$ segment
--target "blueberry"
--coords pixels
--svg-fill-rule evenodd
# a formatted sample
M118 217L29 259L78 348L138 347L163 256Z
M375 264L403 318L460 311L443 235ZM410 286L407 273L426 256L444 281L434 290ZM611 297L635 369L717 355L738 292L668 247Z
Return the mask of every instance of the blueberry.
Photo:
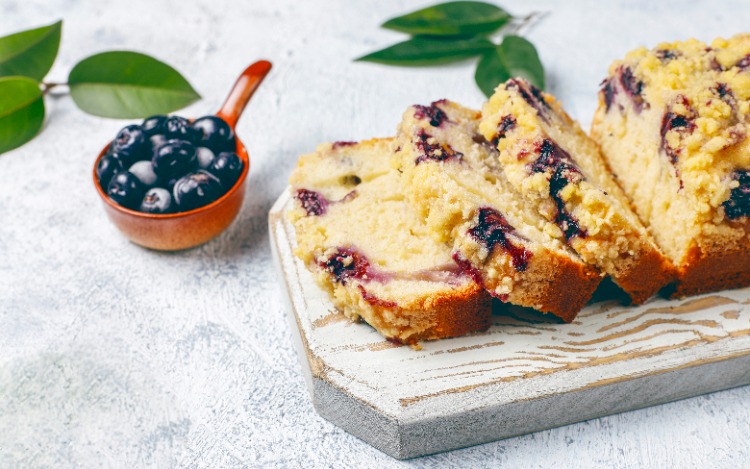
M153 186L156 182L158 178L154 171L152 161L145 160L147 161L139 161L133 164L128 170L129 172L133 174L146 186Z
M165 136L168 140L175 139L185 140L191 143L195 143L196 137L195 139L196 131L191 126L188 120L182 117L176 116L170 116L165 119L163 126Z
M176 181L182 177L182 174L177 177L159 178L157 181L156 186L166 188L171 194Z
M227 190L232 187L239 177L243 169L243 162L236 153L230 152L223 152L217 156L208 169L208 170L220 180L225 190Z
M197 155L200 169L207 169L215 159L215 154L209 149L205 147L197 147Z
M177 204L180 211L188 211L208 204L219 198L224 193L220 181L214 175L204 170L199 170L177 180L174 186L173 191L174 200Z
M216 153L227 151L236 151L236 143L234 133L230 126L222 119L216 116L205 116L194 121L193 127L196 131L196 144L207 147Z
M147 213L168 213L172 211L172 198L169 191L163 188L157 187L148 190L143 199L140 206L140 211Z
M147 136L151 137L155 135L163 135L164 131L164 126L167 116L163 115L156 115L147 118L142 122L141 126Z
M105 191L108 186L109 182L116 173L123 172L125 169L123 164L120 158L113 154L105 154L99 161L96 168L96 174L100 185Z
M166 137L162 135L155 135L149 138L150 141L152 153L151 153L153 158L153 154L155 154L159 147L166 143L167 141Z
M154 154L152 161L154 170L157 175L165 180L174 177L178 177L196 168L198 163L196 149L194 145L186 141L180 140L169 140L158 148Z
M139 205L142 199L145 187L136 176L126 171L115 174L109 183L107 189L107 194L112 200L126 208L136 209Z
M150 146L148 143L146 135L142 128L138 125L129 125L120 130L111 145L110 152L119 154L123 160L123 164L128 165L134 162L142 159L146 159L150 157Z

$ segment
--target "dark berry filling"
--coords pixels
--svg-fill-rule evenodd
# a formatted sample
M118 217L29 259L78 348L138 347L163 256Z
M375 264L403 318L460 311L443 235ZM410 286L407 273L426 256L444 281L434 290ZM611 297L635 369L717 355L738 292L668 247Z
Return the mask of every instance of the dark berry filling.
M676 58L680 55L678 51L664 49L660 49L655 52L656 57L663 62L667 62Z
M443 100L433 102L430 106L414 105L415 110L414 115L416 119L429 119L430 126L439 127L445 122L450 122L447 115L436 105L445 101Z
M726 83L721 83L721 82L717 84L715 89L717 93L721 99L725 99L729 102L733 101L734 95L731 89Z
M420 131L416 144L417 148L421 153L421 155L415 159L415 165L427 160L444 161L455 158L460 160L463 156L463 154L454 150L449 144L441 144L435 140L435 142L431 144L430 140L434 140L432 136L428 135L424 131Z
M329 202L321 193L305 189L298 189L295 194L295 197L300 203L308 215L319 216L326 213Z
M746 69L750 67L750 54L749 54L745 56L739 61L736 63L738 64L734 65L742 70Z
M622 88L631 99L634 105L636 112L640 112L644 108L645 102L642 95L644 83L636 78L631 68L622 66L618 68L619 74L619 80Z
M460 254L460 252L454 252L452 256L453 259L461 270L466 274L470 276L478 285L484 286L484 282L480 270L471 264L471 262Z
M525 271L532 254L521 244L514 243L510 238L513 237L521 240L514 227L510 225L500 212L490 207L481 207L478 212L478 219L477 223L474 227L469 229L468 233L479 243L486 247L490 253L498 245L511 256L514 268L519 271Z
M660 150L666 154L672 164L676 166L682 149L680 148L673 148L668 142L666 136L669 132L675 130L682 134L687 134L692 133L695 128L694 121L696 114L690 105L689 100L684 96L680 95L677 99L677 103L680 104L688 109L688 115L684 115L678 114L673 111L673 106L669 106L663 117L660 132L661 137ZM679 185L682 189L682 180Z
M504 115L501 119L498 125L496 137L493 139L493 143L496 147L500 139L504 139L506 137L506 133L514 128L517 122L513 115Z
M458 252L454 252L452 256L457 265L465 274L470 276L478 285L484 287L484 281L480 270L471 264L471 262L465 258ZM490 295L504 302L507 301L509 296L506 294L498 294L493 290L488 290Z
M338 248L336 252L323 261L319 261L318 265L327 271L334 277L334 281L345 285L350 278L361 279L366 276L370 266L369 262L365 257L354 250L349 248Z
M541 91L537 88L524 80L514 78L507 81L505 86L506 90L515 89L522 98L532 107L537 111L539 116L546 122L548 122L548 112L551 108L545 99Z
M732 179L739 181L739 186L731 190L730 198L722 204L729 219L735 219L744 216L750 216L750 171L735 171L732 175Z
M485 150L494 153L498 153L497 146L497 142L493 139L494 144L489 141L481 134L475 133L472 137L473 142L484 147Z
M338 247L335 252L324 260L318 262L318 266L325 270L334 277L334 281L345 285L350 279L354 279L366 282L373 281L382 283L392 279L394 275L379 270L371 265L367 257L352 247Z
M571 182L565 175L563 171L556 170L550 180L550 194L555 202L557 210L554 222L558 225L565 235L566 239L570 239L577 236L583 238L587 235L586 231L581 228L578 220L568 212L562 199L560 193L565 186Z
M549 139L544 139L538 146L537 151L540 155L535 162L530 165L531 173L545 173L549 174L550 194L556 205L557 209L555 222L564 233L567 240L577 236L582 238L586 237L586 231L581 228L577 219L571 214L567 210L560 194L569 183L578 183L584 179L580 170L575 164L568 153Z
M333 149L335 150L346 147L353 146L357 144L357 142L349 141L338 141L333 143L332 148Z
M368 292L362 285L357 285L358 288L361 294L363 299L368 303L372 305L387 308L394 308L398 306L397 302L384 300L380 298L375 295Z
M610 78L603 81L600 86L600 92L603 96L606 108L608 112L611 106L614 101L615 96L617 92L617 87L613 82L614 79Z

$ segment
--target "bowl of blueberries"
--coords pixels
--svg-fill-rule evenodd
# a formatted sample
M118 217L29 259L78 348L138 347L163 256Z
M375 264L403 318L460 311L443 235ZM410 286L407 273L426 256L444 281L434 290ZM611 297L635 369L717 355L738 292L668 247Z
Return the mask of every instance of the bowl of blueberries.
M105 211L111 220L127 238L138 245L157 250L182 250L203 244L223 232L236 217L242 205L250 162L246 148L235 134L234 127L252 95L270 70L271 64L265 60L249 66L238 80L221 109L216 115L209 115L192 120L174 115L158 115L147 118L139 124L131 124L121 129L114 138L101 152L94 165L93 174L94 184L104 203Z

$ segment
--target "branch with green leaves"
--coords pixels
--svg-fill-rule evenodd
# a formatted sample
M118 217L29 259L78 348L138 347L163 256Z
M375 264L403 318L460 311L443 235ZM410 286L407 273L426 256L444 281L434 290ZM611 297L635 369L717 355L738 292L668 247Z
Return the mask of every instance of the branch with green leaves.
M0 154L23 145L34 138L42 128L45 116L44 96L66 86L75 104L83 111L96 116L115 118L139 118L157 114L165 114L187 106L201 97L183 76L172 67L154 58L140 53L127 51L115 51L99 53L81 61L70 71L67 83L54 83L42 81L50 70L58 54L61 38L62 20L51 25L0 37Z
M355 60L398 66L430 66L459 61L479 56L475 76L476 83L486 96L491 96L496 86L512 77L521 77L544 90L544 70L535 47L519 33L542 15L536 12L521 18L514 17L497 5L473 1L454 1L429 7L386 21L381 27L413 35L410 39L361 57ZM493 35L499 35L502 40L498 43L494 42Z

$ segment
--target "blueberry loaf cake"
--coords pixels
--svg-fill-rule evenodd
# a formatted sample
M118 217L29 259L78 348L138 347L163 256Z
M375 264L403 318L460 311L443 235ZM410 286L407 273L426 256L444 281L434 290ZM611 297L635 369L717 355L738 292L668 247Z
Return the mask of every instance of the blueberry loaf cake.
M640 304L674 279L674 268L630 207L628 200L612 176L596 145L567 114L555 99L521 79L512 79L498 87L483 109L480 129L483 137L499 150L498 157L512 186L523 195L527 203L546 219L554 223L562 240L567 242L586 262L596 266L611 277L630 297L634 304Z
M491 297L456 265L447 246L434 240L406 198L401 174L392 165L393 139L375 139L359 143L345 142L320 145L316 152L301 157L290 179L295 206L288 216L295 227L297 246L296 252L321 286L330 292L335 306L353 320L363 319L388 339L409 345L419 341L455 336L488 329L491 317Z
M452 246L453 258L494 296L510 303L552 313L570 322L590 298L601 278L599 271L585 263L560 240L560 229L529 208L520 195L509 184L497 159L497 150L478 133L480 113L443 99L428 106L412 106L405 112L399 129L394 161L403 176L416 210L425 221L436 241Z
M750 35L739 35L728 40L717 39L709 46L697 40L658 45L654 50L637 49L612 65L599 93L599 104L592 126L592 136L597 140L608 163L638 213L665 252L679 270L675 295L688 295L750 284L750 220L750 141L747 137L750 117Z

